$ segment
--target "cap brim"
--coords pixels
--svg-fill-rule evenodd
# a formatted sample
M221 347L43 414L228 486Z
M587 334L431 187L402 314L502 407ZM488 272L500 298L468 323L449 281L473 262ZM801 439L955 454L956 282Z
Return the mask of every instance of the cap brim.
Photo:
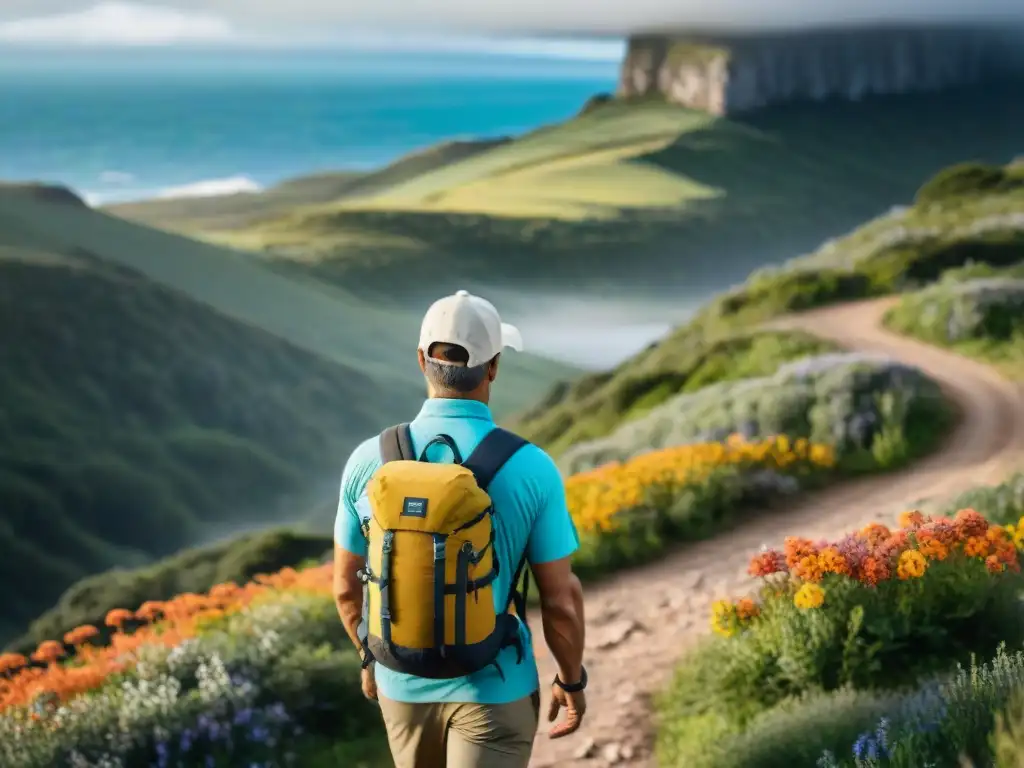
M510 324L505 323L501 323L502 339L502 343L503 347L509 347L519 352L523 351L523 345L522 336L518 328Z

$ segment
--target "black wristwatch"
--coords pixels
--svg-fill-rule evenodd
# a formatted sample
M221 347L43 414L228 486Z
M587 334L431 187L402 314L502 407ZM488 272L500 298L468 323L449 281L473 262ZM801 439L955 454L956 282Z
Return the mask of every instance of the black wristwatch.
M552 684L556 685L568 693L574 693L581 692L586 688L588 680L587 672L585 667L581 665L581 677L579 682L571 684L566 683L560 680L557 673Z

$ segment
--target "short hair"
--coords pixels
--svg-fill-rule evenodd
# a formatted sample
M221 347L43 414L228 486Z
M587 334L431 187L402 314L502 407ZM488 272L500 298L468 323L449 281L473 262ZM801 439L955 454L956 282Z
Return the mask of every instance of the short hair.
M463 346L441 343L435 343L430 345L426 355L425 375L436 392L449 392L468 393L480 386L486 378L489 366L493 360L473 367L468 367L469 353Z

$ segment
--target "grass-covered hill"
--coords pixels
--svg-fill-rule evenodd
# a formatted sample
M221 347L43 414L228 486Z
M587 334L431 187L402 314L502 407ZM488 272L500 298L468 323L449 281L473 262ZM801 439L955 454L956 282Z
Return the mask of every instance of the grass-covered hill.
M369 172L347 171L326 172L285 181L264 191L196 198L174 198L115 204L106 207L111 212L122 217L154 226L191 233L216 232L241 228L265 218L286 213L297 207L328 203L347 197L372 194L500 145L510 140L508 138L471 141L449 141L409 155L379 170Z
M340 284L361 283L398 291L394 276L425 282L452 271L483 280L549 288L571 278L573 286L599 285L679 292L677 286L738 281L753 269L810 249L820 242L911 198L921 179L954 162L970 158L1002 163L1021 150L1024 109L1016 83L949 93L872 98L858 104L791 105L732 121L656 101L600 103L573 119L415 174L397 174L368 190L274 212L239 227L204 232L200 222L169 222L225 243L295 261ZM148 216L139 208L117 208L118 214Z
M10 595L0 610L0 638L19 631L77 580L114 566L140 566L189 546L260 525L302 522L336 495L340 470L350 449L378 429L414 414L424 394L414 355L419 306L391 307L360 301L354 294L282 276L237 253L128 222L92 210L66 189L34 185L0 185L0 541L7 553L0 568L0 582ZM505 411L524 407L553 382L573 373L567 366L511 353L503 366Z
M346 451L409 401L396 390L367 397L376 385L363 371L324 359L264 331L229 318L118 265L102 261L85 250L66 253L35 252L0 246L0 541L6 554L0 566L0 579L8 596L0 613L0 632L19 626L53 603L64 589L82 577L116 565L138 565L223 532L283 520L299 521L336 483Z
M799 334L761 331L757 325L783 313L841 301L906 292L903 304L895 309L889 322L893 327L954 348L1001 366L1007 373L1021 375L1023 356L1018 282L1024 268L1024 162L1014 162L1004 166L967 163L945 168L919 187L912 205L894 210L779 267L761 269L738 286L711 299L692 320L611 371L589 375L553 388L537 406L523 413L515 424L524 434L559 454L571 445L602 438L677 395L691 393L711 383L771 374L787 361L828 350L822 341ZM962 336L950 340L948 317L955 311L964 329Z

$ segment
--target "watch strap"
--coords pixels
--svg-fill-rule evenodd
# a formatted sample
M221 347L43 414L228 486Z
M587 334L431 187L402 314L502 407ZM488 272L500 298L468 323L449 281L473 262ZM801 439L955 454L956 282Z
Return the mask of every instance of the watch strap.
M581 666L581 676L579 681L575 683L566 683L560 680L556 673L553 683L568 693L573 693L582 692L586 688L588 681L588 676L585 666Z

